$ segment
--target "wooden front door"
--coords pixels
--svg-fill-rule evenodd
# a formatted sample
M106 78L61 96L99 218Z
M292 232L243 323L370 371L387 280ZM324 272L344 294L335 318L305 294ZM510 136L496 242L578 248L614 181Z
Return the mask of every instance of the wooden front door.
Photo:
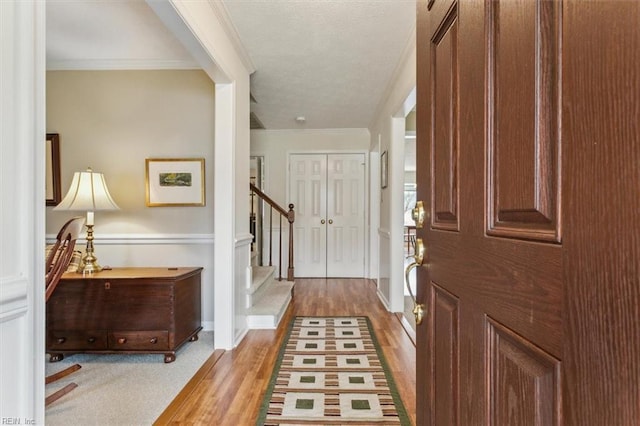
M418 7L417 46L417 155L418 199L425 202L428 215L424 227L416 232L426 245L426 264L418 270L418 301L425 304L426 320L417 330L417 418L420 425L490 425L635 424L640 416L640 227L637 220L640 209L640 131L637 114L640 94L640 8L636 2L534 1L420 0ZM611 26L605 33L594 29Z

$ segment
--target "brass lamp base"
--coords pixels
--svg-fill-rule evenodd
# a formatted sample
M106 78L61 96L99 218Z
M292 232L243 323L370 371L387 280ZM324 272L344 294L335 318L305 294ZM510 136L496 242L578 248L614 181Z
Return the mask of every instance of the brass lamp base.
M93 236L93 224L89 225L86 225L87 229L87 234L86 238L87 242L85 255L82 258L77 270L77 273L82 273L82 274L98 272L102 271L104 269L97 262L97 258L94 253L93 244L94 237Z
M93 260L88 260L88 254L82 258L77 270L77 273L90 273L99 272L103 270L102 266L97 263L95 256L93 256Z

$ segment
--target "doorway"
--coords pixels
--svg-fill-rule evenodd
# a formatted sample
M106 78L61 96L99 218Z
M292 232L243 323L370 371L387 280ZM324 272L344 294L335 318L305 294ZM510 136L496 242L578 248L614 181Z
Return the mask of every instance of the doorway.
M416 113L415 106L405 119L404 160L403 188L404 192L403 215L404 234L403 238L404 250L404 269L412 262L415 253L416 233L416 228L412 216L412 211L416 204L417 185L416 180ZM413 313L414 303L412 295L416 295L416 277L415 270L411 270L408 276L409 282L405 283L404 292L404 297L403 314L410 327L415 331L416 326L415 317Z
M296 218L294 228L294 236L296 243L295 263L296 275L302 277L364 277L365 187L365 157L363 153L331 153L329 154L291 154L289 158L289 201L295 205Z

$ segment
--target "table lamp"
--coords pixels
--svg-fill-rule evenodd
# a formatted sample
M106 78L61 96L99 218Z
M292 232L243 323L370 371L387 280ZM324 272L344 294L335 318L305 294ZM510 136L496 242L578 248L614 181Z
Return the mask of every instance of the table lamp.
M86 243L86 252L83 256L77 271L79 273L87 273L98 272L103 269L97 262L97 258L94 252L93 241L94 211L120 210L119 208L109 193L103 174L94 172L89 167L87 171L74 173L71 185L63 200L52 210L86 211L87 216L85 224L87 228Z

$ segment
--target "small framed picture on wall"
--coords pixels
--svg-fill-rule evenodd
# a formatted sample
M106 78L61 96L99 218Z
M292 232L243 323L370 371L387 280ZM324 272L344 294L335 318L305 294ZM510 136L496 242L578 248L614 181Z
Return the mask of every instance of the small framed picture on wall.
M163 159L155 158L148 158L146 162L145 178L146 182L146 206L151 207L184 206L205 206L205 158L167 158Z
M385 151L381 154L380 162L381 161L380 167L381 175L381 188L383 189L387 187L388 185L388 153L389 152Z

